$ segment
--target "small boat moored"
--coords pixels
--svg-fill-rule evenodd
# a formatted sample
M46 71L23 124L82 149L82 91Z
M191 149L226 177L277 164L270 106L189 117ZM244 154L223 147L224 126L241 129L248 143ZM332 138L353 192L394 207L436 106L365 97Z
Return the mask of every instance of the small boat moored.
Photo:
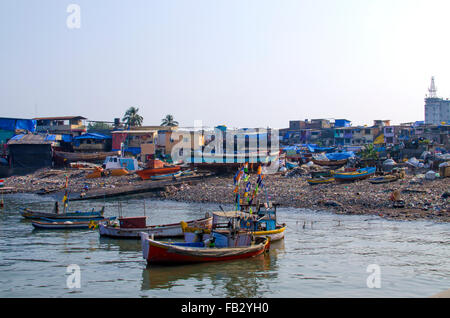
M257 256L269 250L270 246L270 239L266 237L262 238L258 237L253 242L249 242L249 244L230 247L230 245L223 245L219 243L223 243L228 244L222 238L220 234L213 233L215 240L214 247L207 242L177 243L171 243L159 242L149 238L148 233L141 233L141 239L143 258L147 260L147 264L166 264L171 265L191 263L195 263L223 261L243 259ZM243 235L250 239L248 232L241 235ZM237 237L243 238L235 233L234 233Z
M112 218L107 218L99 220L79 221L70 220L58 221L50 219L44 219L37 221L32 221L33 227L37 229L88 229L97 226L100 221L105 221L115 219L115 217L110 217Z
M334 174L334 179L339 182L351 182L357 180L362 180L367 178L376 173L376 168L374 167L368 167L366 168L362 168L355 171L349 172L341 172L335 171Z
M55 208L53 212L48 212L34 211L27 208L24 208L19 211L23 218L32 219L48 218L55 219L76 219L81 221L83 220L95 218L103 218L104 210L103 206L102 209L98 211L93 210L89 212L83 212L79 211L62 213L57 213L58 208ZM54 205L57 207L57 204Z
M143 232L158 238L181 237L183 236L183 232L180 223L160 225L156 225L146 226L146 216L140 216L142 217L119 218L119 223L115 222L99 222L99 232L100 236L115 238L119 238L140 239L140 233ZM205 214L205 218L194 220L187 222L189 226L198 228L211 229L212 223L212 218Z

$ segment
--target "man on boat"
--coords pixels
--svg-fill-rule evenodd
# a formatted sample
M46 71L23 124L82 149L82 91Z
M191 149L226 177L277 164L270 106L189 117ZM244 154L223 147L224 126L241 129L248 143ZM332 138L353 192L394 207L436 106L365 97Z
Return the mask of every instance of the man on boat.
M215 238L216 237L212 236L211 237L207 242L207 246L211 248L215 247Z

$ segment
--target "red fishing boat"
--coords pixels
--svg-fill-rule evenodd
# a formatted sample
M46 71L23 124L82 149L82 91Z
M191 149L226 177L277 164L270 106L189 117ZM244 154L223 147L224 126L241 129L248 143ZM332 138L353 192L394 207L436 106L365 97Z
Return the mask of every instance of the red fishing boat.
M141 237L143 256L147 261L148 264L167 264L172 265L179 264L209 262L234 260L252 257L259 255L269 250L271 240L267 237L257 237L249 244L233 246L228 245L224 247L215 246L211 247L210 243L206 242L177 243L173 242L171 243L161 242L150 239L148 233L141 233ZM249 233L243 233L246 235Z
M162 161L156 159L154 160L150 160L150 161L145 169L136 171L136 173L142 178L140 179L146 180L151 179L152 176L165 175L175 173L181 170L181 166L168 165L166 164Z

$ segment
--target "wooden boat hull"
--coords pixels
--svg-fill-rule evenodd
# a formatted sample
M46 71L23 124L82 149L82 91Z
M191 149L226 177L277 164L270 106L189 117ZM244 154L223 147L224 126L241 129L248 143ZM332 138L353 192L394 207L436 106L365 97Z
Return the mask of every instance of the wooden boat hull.
M33 211L26 208L19 211L23 218L32 219L48 218L55 219L74 219L83 220L95 218L102 218L103 216L104 210L89 212L72 212L63 214L63 213L59 214L48 212Z
M43 220L41 221L32 221L32 226L37 229L89 229L91 225L92 227L92 222L90 221L59 221ZM94 222L96 222L96 223L103 220L108 220L106 219L102 219Z
M376 168L372 167L368 168L364 168L354 172L343 172L339 173L335 172L334 177L336 181L341 182L350 182L358 180L362 180L368 178L376 172Z
M153 176L150 177L151 180L162 180L174 178L178 177L182 175L182 172L180 171L177 172L169 174Z
M202 243L167 243L155 241L149 238L148 234L142 232L141 238L143 258L146 259L148 264L169 264L174 265L179 264L208 262L225 261L249 258L259 255L270 249L270 238L264 238L262 243L257 244L246 247L226 248L217 248L201 247Z
M99 232L100 236L115 238L141 239L140 233L145 233L149 235L158 238L183 237L183 232L180 223L163 225L157 225L151 226L144 228L123 228L111 226L104 223L99 223ZM212 217L208 217L210 218L206 218L190 221L188 222L189 226L202 228L207 229L211 229L212 225Z
M292 169L298 167L299 167L299 165L295 163L293 163L286 161L286 168L288 169Z
M140 179L146 180L151 179L152 176L163 175L165 175L178 172L178 171L182 168L178 166L176 167L154 168L145 169L136 171L136 173L142 178Z
M311 185L324 184L331 183L335 181L334 177L330 177L332 178L317 178L307 179L307 182Z
M277 226L277 229L270 231L259 231L253 232L253 235L256 237L269 237L271 242L277 241L283 239L284 239L285 234L286 226Z
M398 180L398 178L396 177L388 178L382 177L378 177L380 178L372 178L368 180L370 183L375 184L388 183L393 182Z
M54 154L55 160L61 163L68 163L81 161L86 162L94 162L103 163L107 156L116 156L120 154L120 151L107 152L87 153L65 152L59 151L55 151Z
M313 163L322 166L339 166L343 165L347 163L348 159L334 160L319 160L312 158Z
M278 225L276 229L275 230L267 231L260 231L250 232L256 237L269 237L271 242L272 242L284 239L285 235L286 226L282 225ZM184 232L184 236L185 242L194 242L198 239L197 234L190 231L188 232ZM206 240L210 238L210 233L206 233L208 234L202 234L202 240Z

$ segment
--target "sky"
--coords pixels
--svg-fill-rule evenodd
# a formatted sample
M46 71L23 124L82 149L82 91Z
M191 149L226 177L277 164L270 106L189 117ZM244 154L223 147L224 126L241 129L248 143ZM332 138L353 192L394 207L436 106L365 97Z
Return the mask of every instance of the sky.
M372 124L374 119L389 119L395 124L424 119L424 97L434 75L439 97L450 98L450 42L448 38L450 27L450 0L163 0L134 0L126 1L104 0L1 0L0 8L0 116L23 118L80 115L92 120L112 121L123 116L127 108L135 105L144 119L144 125L159 125L166 114L170 114L184 127L192 127L197 119L207 127L223 124L229 127L288 127L289 121L322 118L351 120L354 125ZM68 19L74 12L67 9L70 4L79 5L79 28L68 28Z

